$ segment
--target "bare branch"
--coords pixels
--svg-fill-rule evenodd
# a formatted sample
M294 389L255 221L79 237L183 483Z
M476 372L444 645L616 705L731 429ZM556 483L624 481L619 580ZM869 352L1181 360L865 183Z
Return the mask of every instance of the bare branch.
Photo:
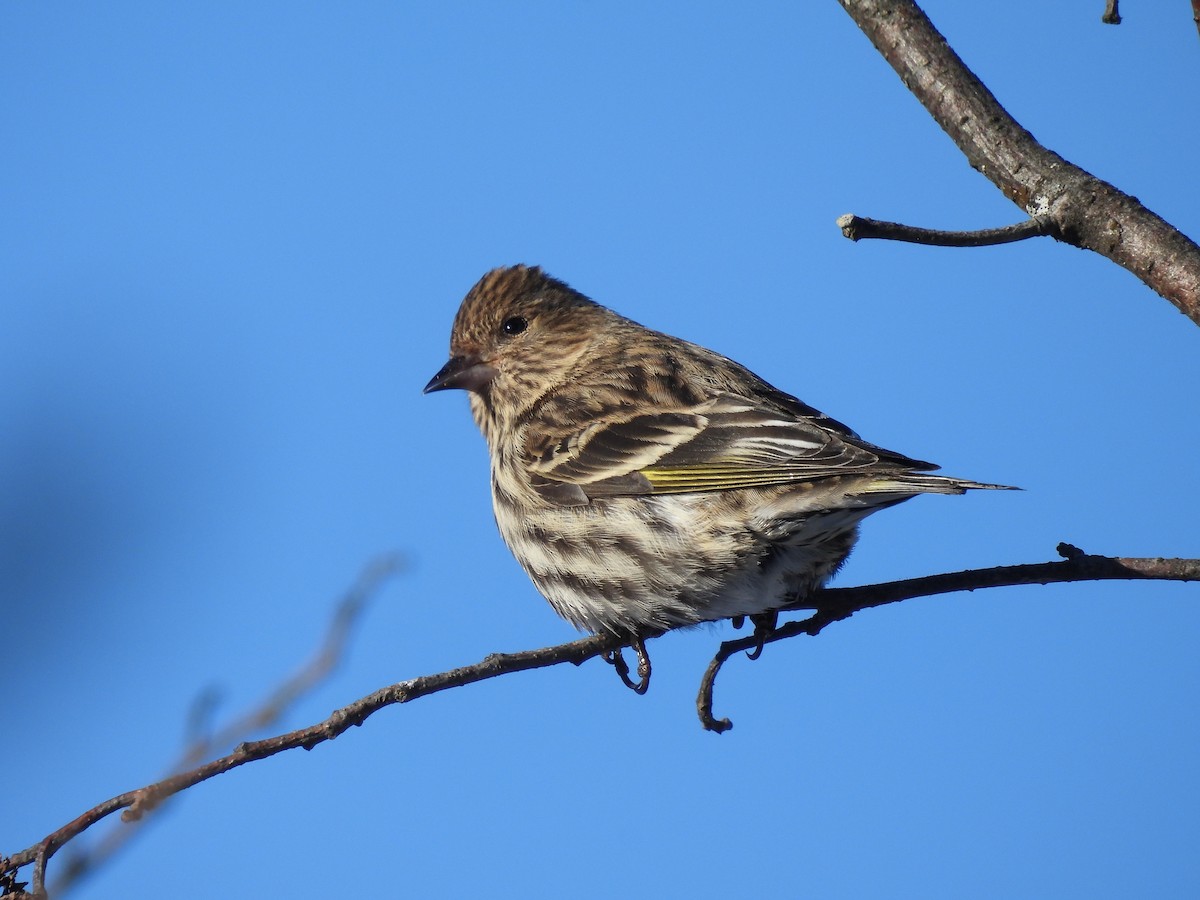
M1200 0L1192 0L1191 4L1193 15L1193 19L1199 33L1200 31Z
M1128 270L1200 325L1200 246L1131 197L1040 145L1005 109L953 51L925 15L911 0L838 0L921 103L976 168L1029 216L1049 222L1058 240L1102 254Z
M1101 18L1102 23L1116 25L1121 23L1122 19L1119 12L1119 0L1107 0L1105 9Z
M278 686L258 706L209 735L200 722L211 716L216 694L212 689L202 692L189 717L188 731L193 737L188 746L168 771L178 774L194 767L213 754L265 729L279 721L295 703L323 683L344 658L352 628L366 605L387 579L396 574L402 566L400 556L394 554L381 557L368 564L339 602L320 646L312 658ZM61 874L56 880L51 893L56 896L116 854L150 819L144 816L121 822L91 847L77 850L63 861ZM35 891L42 883L35 877Z
M829 624L848 618L859 611L918 597L1004 586L1109 580L1146 580L1200 581L1200 559L1116 558L1086 554L1071 545L1063 543L1056 548L1065 561L995 567L928 576L861 587L826 589L808 600L801 609L817 608L809 618L784 624L767 636L759 635L723 642L703 677L697 700L698 714L705 729L721 733L733 727L729 719L716 719L712 712L714 681L724 663L737 652L753 650L760 645L802 635L815 636Z
M123 810L122 820L134 820L169 797L213 777L251 762L297 748L311 749L321 743L332 740L381 709L451 688L486 680L501 675L569 662L577 664L623 645L621 640L611 636L593 636L562 645L510 654L493 654L476 664L400 682L381 689L335 712L323 722L267 739L242 743L231 753L185 772L178 773L153 784L118 795L86 811L33 846L4 860L0 873L35 863L35 876L50 858L69 841L112 814Z
M0 875L34 864L35 891L41 888L46 862L69 841L120 809L124 819L135 819L176 793L240 766L296 748L309 749L337 737L385 707L504 675L571 662L577 665L589 659L613 653L629 641L609 635L596 635L556 646L514 653L492 654L476 664L402 681L381 689L337 711L323 722L267 739L242 743L232 753L145 787L119 795L97 805L27 849L0 861ZM1117 579L1200 580L1200 559L1143 559L1090 556L1064 544L1059 547L1066 561L972 570L863 587L824 590L817 596L821 606L806 620L788 623L767 634L758 632L750 637L723 643L704 677L697 707L707 729L719 732L731 727L729 721L712 718L712 689L721 665L734 653L802 634L816 634L831 622L846 618L857 611L920 596L1007 585ZM639 662L645 657L644 647L638 650Z
M1051 224L1036 218L1002 227L969 231L948 231L929 229L863 217L852 214L846 214L838 218L837 223L844 236L853 241L865 239L885 239L937 246L956 247L974 247L996 245L1052 234Z

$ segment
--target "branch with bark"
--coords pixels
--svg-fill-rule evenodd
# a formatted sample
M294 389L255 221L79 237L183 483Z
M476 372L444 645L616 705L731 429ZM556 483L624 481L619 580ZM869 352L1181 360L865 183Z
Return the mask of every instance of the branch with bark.
M1042 146L1004 107L958 56L920 8L910 0L838 0L927 111L966 156L969 163L1042 227L1022 238L1047 233L1067 244L1098 252L1132 273L1200 325L1200 246L1129 195ZM953 246L978 245L967 240ZM947 241L926 240L922 243L943 243Z
M324 721L274 737L241 743L231 753L141 788L125 792L95 806L25 850L0 859L0 878L12 880L19 869L32 865L33 896L43 896L48 861L69 842L117 811L125 821L135 821L174 795L235 768L297 748L309 750L340 735L384 708L505 675L568 663L578 665L597 656L614 661L627 641L608 635L597 635L554 646L512 653L495 653L474 664L397 682L337 710ZM1120 558L1088 555L1067 544L1059 544L1062 561L978 569L860 587L821 590L800 609L816 609L808 618L783 624L771 632L723 642L702 680L697 705L703 727L720 734L733 726L728 719L716 719L712 713L713 688L720 669L733 654L802 635L815 635L834 622L844 620L857 612L918 597L1015 585L1117 580L1200 581L1200 559ZM638 652L640 663L645 657L644 646Z

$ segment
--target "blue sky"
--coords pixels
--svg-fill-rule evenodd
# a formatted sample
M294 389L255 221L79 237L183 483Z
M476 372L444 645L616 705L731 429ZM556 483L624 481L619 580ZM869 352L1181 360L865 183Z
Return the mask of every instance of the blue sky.
M1047 240L971 251L843 240L833 222L845 211L946 229L1015 222L1020 213L967 164L835 3L545 4L4 4L0 15L0 598L9 738L0 743L0 853L24 848L97 801L155 779L180 749L187 708L205 686L219 685L228 714L254 702L313 649L338 595L371 557L399 549L409 564L367 610L345 667L288 717L290 729L396 680L572 638L509 556L492 525L485 449L461 396L419 394L445 358L451 318L463 293L492 265L534 262L633 319L718 349L880 443L964 477L1022 485L1023 493L920 498L870 519L840 585L1053 557L1058 541L1113 555L1197 556L1198 328L1107 260ZM214 881L247 896L302 896L329 882L352 896L702 896L751 891L762 897L1193 897L1200 888L1198 593L1193 585L1139 583L1020 588L920 600L873 612L726 667L716 705L736 726L720 738L700 731L692 703L702 669L729 625L669 636L653 644L654 686L636 698L599 662L501 679L385 711L333 743L246 767L194 789L74 896L209 897ZM1100 2L969 4L927 2L932 20L1018 119L1051 148L1133 194L1190 235L1200 234L1199 121L1179 108L1181 91L1200 77L1198 36L1180 4L1137 4L1118 28L1100 25Z

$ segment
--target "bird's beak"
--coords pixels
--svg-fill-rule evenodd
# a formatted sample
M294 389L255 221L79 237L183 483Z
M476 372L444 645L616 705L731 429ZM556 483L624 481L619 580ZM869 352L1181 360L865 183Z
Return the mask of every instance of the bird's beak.
M461 389L476 391L488 384L498 373L497 369L472 355L454 356L443 366L424 388L423 394L447 389Z

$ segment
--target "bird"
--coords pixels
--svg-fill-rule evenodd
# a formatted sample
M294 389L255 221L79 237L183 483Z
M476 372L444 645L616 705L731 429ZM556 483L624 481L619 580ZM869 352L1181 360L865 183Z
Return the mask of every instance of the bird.
M1013 488L929 473L939 467L866 442L854 431L715 351L644 327L592 300L535 266L517 265L490 270L466 294L452 324L449 359L424 388L424 394L456 388L468 392L471 412L489 447L493 509L498 529L515 558L556 612L581 631L633 639L727 618L769 632L781 607L800 608L839 570L856 541L864 517L920 494L961 494L974 489Z

